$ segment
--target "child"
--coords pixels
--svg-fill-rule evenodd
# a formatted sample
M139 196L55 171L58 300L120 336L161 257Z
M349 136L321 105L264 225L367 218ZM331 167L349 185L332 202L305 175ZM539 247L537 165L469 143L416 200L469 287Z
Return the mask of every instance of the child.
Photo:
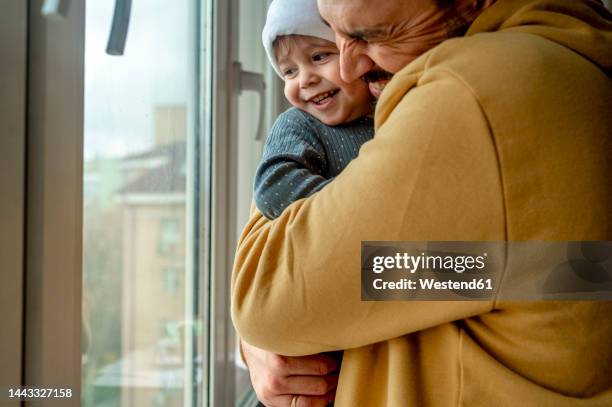
M342 81L339 74L339 53L334 41L334 32L324 24L318 12L316 0L274 0L270 6L262 36L263 43L271 64L284 81L284 94L293 107L278 116L265 143L263 159L257 170L254 183L254 195L258 209L269 219L277 218L288 205L320 190L344 169L352 159L356 157L362 144L373 137L373 119L367 116L373 108L367 84L360 80L349 84Z

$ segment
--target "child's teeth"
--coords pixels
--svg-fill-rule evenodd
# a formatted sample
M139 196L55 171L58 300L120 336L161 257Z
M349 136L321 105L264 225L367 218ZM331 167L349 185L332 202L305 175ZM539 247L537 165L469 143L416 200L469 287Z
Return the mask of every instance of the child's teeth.
M318 96L313 99L314 102L317 103L328 97L331 93L332 92L327 92L323 94Z
M314 100L317 102L321 101L323 99L327 96L327 93L326 93L322 95L320 95Z

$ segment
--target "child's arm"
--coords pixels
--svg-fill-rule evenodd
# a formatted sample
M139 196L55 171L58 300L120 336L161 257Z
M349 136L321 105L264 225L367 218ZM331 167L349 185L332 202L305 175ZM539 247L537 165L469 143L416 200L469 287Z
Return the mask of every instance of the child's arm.
M310 124L305 114L295 109L291 109L280 115L274 124L268 137L264 149L263 159L256 172L254 184L254 197L258 208L268 219L273 219L279 216L286 207L297 200L308 196L321 189L331 180L322 176L327 166L324 149L314 129Z

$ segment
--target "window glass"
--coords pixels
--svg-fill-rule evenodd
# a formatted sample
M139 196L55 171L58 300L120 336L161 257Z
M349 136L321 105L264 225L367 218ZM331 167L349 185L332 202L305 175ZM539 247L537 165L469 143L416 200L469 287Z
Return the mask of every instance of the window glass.
M197 306L199 269L196 260L199 198L196 185L199 155L197 148L198 110L200 95L198 73L200 0L150 0L133 2L124 55L111 57L106 51L115 4L115 0L88 0L86 6L84 177L83 336L82 406L192 406L205 399L202 389L201 313Z

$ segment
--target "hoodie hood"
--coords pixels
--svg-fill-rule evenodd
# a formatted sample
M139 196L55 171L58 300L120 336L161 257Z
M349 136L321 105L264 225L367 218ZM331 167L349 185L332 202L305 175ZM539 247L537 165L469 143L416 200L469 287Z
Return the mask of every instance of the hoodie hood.
M484 32L505 31L514 31L533 34L553 41L570 49L588 59L598 66L609 75L612 71L612 15L599 0L498 0L474 20L465 36Z

